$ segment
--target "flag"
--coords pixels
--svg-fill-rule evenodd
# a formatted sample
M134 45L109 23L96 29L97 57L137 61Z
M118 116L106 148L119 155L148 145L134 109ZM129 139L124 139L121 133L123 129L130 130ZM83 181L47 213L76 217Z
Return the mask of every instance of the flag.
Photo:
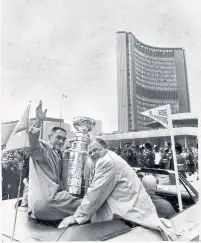
M64 94L62 94L62 97L67 99L67 96Z
M171 108L169 104L167 105L166 105L158 107L145 111L141 113L143 115L151 118L155 120L156 121L157 121L165 127L168 128L170 128L171 124Z
M30 147L28 135L28 129L29 113L31 104L29 104L24 112L24 113L16 125L14 129L7 142L5 151L13 150Z

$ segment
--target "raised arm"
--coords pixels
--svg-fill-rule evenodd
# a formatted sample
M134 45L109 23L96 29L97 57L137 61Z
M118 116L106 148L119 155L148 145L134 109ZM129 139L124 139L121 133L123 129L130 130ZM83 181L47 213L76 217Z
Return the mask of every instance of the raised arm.
M33 126L31 126L28 134L29 138L30 146L30 148L26 149L26 153L31 157L34 159L40 160L44 160L44 157L46 157L45 150L43 146L39 140L39 137L42 124L46 117L46 113L47 111L46 109L43 113L42 107L42 103L40 100L40 102L36 109L36 120Z

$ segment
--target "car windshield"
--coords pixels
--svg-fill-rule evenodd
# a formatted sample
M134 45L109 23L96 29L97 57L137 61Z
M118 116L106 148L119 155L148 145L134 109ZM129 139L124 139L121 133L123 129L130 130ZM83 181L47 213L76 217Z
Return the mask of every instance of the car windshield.
M173 174L158 173L155 171L153 172L139 172L138 175L141 178L146 175L152 175L156 178L157 182L157 189L160 191L168 191L174 193L178 192L177 191L176 184L175 174L171 173ZM197 196L195 192L192 188L193 187L188 185L191 184L183 178L180 178L179 182L182 195L186 196L190 196L194 198L197 197Z

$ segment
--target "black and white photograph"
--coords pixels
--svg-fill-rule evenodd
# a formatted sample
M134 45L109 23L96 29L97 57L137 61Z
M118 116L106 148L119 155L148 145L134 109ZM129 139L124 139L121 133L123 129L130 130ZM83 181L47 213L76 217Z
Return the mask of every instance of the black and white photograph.
M201 241L200 193L201 189L200 179L201 113L201 27L201 0L1 0L1 7L1 160L1 219L0 232L2 242L97 241L141 242L152 241Z

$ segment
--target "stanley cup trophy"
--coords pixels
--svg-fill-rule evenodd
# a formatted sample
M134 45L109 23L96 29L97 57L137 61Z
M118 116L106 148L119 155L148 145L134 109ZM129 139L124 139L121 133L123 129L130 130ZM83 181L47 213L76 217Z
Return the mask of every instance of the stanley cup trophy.
M92 130L96 123L93 119L86 117L75 117L73 120L73 124L77 131L75 136L71 142L71 148L65 151L63 159L63 167L62 178L63 184L67 191L71 194L76 196L83 197L86 193L91 181L93 172L94 165L88 155L87 148L90 141L90 137L89 132Z

